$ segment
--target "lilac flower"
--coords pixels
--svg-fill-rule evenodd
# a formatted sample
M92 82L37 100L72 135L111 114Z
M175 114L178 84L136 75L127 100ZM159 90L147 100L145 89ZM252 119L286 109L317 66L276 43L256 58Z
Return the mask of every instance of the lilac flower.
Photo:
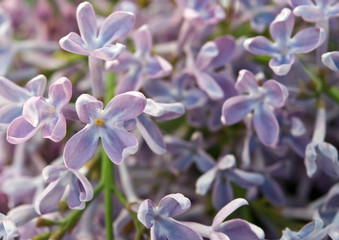
M190 200L180 193L168 195L161 199L157 207L151 200L147 199L143 201L139 207L138 213L137 215L140 222L146 227L151 229L151 240L159 240L164 239L175 240L188 239L195 240L197 239L202 240L202 237L198 235L195 231L177 221L172 218L185 212L190 208L191 204Z
M274 43L262 36L260 36L248 39L244 42L244 47L250 52L254 54L272 56L273 58L269 61L269 66L276 75L286 75L290 70L295 61L296 61L294 53L307 53L313 50L322 44L325 39L325 32L322 28L314 27L307 28L300 31L293 37L291 37L295 20L291 10L286 8L284 8L271 24L270 27L270 33L274 41Z
M284 85L280 84L274 80L269 80L264 83L262 87L259 87L254 75L250 72L246 70L240 70L235 88L241 95L229 98L224 103L222 111L222 122L226 125L232 125L240 121L249 113L253 111L253 119L256 132L261 142L266 145L274 145L277 143L279 135L279 125L273 110L276 108L280 108L284 105L288 95L288 90Z
M107 63L106 66L107 70L115 72L127 71L119 81L116 91L116 95L117 94L129 91L135 91L139 90L142 86L145 78L151 79L164 77L170 74L172 70L172 67L168 61L163 58L159 56L151 56L152 45L152 38L151 33L147 25L142 25L133 35L134 44L136 48L135 54L125 51L117 60Z
M332 186L325 197L321 199L321 202L319 206L317 206L316 212L316 216L320 217L324 220L326 224L332 224L330 223L339 224L339 215L338 211L339 207L339 200L338 202L339 196L339 183L336 183L336 184Z
M339 71L339 51L335 51L331 52L328 52L322 55L322 59L321 59L323 64L329 68L334 71Z
M143 111L146 105L146 99L143 94L136 92L128 92L116 96L109 102L103 111L103 103L95 98L87 94L83 94L76 100L76 110L80 120L87 125L83 129L71 137L66 144L64 150L64 157L65 165L72 169L78 169L81 167L92 157L96 150L99 137L101 137L103 147L106 153L113 163L118 164L127 156L136 152L138 148L138 141L132 134L118 127L123 121L127 121L140 115Z
M0 213L0 239L9 239L14 238L19 236L19 234L15 224L10 218L5 215Z
M99 29L97 29L96 16L92 5L87 2L82 2L77 9L77 20L81 37L73 32L62 38L59 42L61 47L65 50L77 54L89 56L89 65L92 87L94 96L99 97L103 96L103 88L104 90L102 75L104 64L102 60L110 61L115 59L122 53L125 48L125 45L119 43L111 44L114 41L126 35L134 26L135 18L133 14L131 13L119 11L113 13L106 18Z
M64 77L59 79L53 84L51 86L49 90L49 98L47 99L40 96L29 98L25 103L23 109L22 116L19 117L12 121L7 130L7 141L13 144L21 143L26 141L34 135L38 131L43 127L43 137L48 138L55 142L61 141L66 136L66 121L63 114L63 110L70 100L72 93L72 87L71 82L66 78Z
M313 177L319 166L323 171L323 172L332 177L338 179L339 177L339 167L338 152L336 148L332 145L324 141L326 134L326 111L324 107L318 107L317 114L312 141L307 145L305 152L305 160L304 160L306 168L307 174L309 177Z
M35 201L35 209L40 215L44 214L49 213L58 209L58 203L63 196L67 188L69 188L68 197L67 199L68 205L71 209L82 209L85 207L85 203L93 198L93 189L91 184L86 177L81 174L78 170L73 170L69 169L62 165L52 165L44 168L42 174L44 179L46 183L50 184L40 193Z
M264 183L264 177L260 174L247 172L236 168L236 163L234 155L225 155L210 169L201 176L198 179L196 183L196 193L203 195L205 195L214 181L215 181L212 194L213 202L214 206L218 209L220 209L234 198L233 195L233 190L231 185L231 181L244 188L249 188L254 186L258 186Z
M280 240L321 240L325 238L327 236L328 232L328 227L323 228L324 224L322 220L318 218L314 219L311 223L309 223L297 232L292 231L288 228L286 228L283 232L283 234Z
M206 226L198 223L190 222L182 222L193 229L203 237L208 238L212 240L240 240L244 239L259 240L264 239L265 235L262 229L244 220L240 219L234 219L224 222L222 221L238 208L244 205L248 205L248 203L245 199L239 198L233 200L226 205L218 212L214 218L211 226Z
M17 85L4 77L0 77L0 98L2 102L0 105L0 125L5 127L13 121L17 117L21 116L23 107L25 102L31 97L36 96L42 96L45 90L46 84L46 79L44 75L39 75L29 81L24 88Z
M189 142L184 141L171 136L166 136L165 139L168 151L176 155L177 157L173 165L174 168L180 172L187 170L194 162L200 170L204 172L208 170L213 167L214 161L212 157L207 153L203 149L203 142L202 133L198 132L193 133Z

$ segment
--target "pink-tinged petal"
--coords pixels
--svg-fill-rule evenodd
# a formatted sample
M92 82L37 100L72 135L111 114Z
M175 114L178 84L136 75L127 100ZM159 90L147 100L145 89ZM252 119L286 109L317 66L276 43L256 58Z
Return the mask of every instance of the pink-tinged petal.
M35 209L37 213L41 215L53 212L58 210L59 206L58 204L64 193L65 189L66 186L62 184L59 179L59 181L55 181L51 183L40 193L35 201Z
M213 220L212 225L213 228L215 228L221 225L221 224L227 217L228 216L235 211L235 210L244 205L248 205L248 203L245 199L239 198L237 199L235 199L222 208L216 215Z
M260 240L264 239L265 235L262 229L252 224L251 224L244 220L240 219L233 219L224 223L219 227L217 229L218 232L222 232L228 236L231 240L240 240L247 239L256 240Z
M80 193L79 197L80 201L90 201L93 197L93 189L92 185L86 177L78 171L76 170L72 170L73 174L76 176L78 183L77 185L73 185L80 188Z
M154 219L155 213L154 211L156 207L152 201L148 199L146 199L140 204L137 215L138 219L142 224L148 228L150 228L152 227L154 223Z
M161 132L158 126L145 114L141 114L136 118L137 122L137 127L146 143L153 152L159 155L165 154L166 150L166 146Z
M173 219L167 218L165 218L155 224L154 228L158 228L161 237L159 238L154 238L158 240L158 239L165 240L165 239L172 240L182 239L199 240L203 240L201 236L193 230L190 228L184 225Z
M270 33L275 42L282 43L286 42L290 39L294 26L295 19L293 14L291 10L287 8L285 8L281 10L281 11L276 17L274 21L271 23L270 28Z
M14 144L18 144L26 141L32 137L40 128L41 127L34 127L22 117L18 117L10 124L7 130L7 141L10 143Z
M269 80L264 83L262 88L265 90L265 101L269 104L273 106L273 107L280 108L284 105L288 96L288 92L287 88L283 85L274 80Z
M33 93L34 96L42 96L44 93L46 87L47 81L46 77L45 76L40 74L32 79L26 84L26 88L29 92Z
M324 20L326 17L323 11L314 7L314 6L313 6L304 5L296 7L293 11L294 15L299 17L304 18L302 19L307 22L311 22L315 23Z
M268 104L260 104L255 108L253 122L254 120L254 126L257 134L261 142L266 145L269 146L275 145L277 143L279 135L279 125L275 115L273 111L266 105Z
M104 21L100 29L98 36L98 46L101 47L113 41L126 35L133 27L135 22L135 18L134 14L128 12L116 11L107 17Z
M113 163L118 164L119 164L128 156L137 152L138 148L138 142L135 136L132 134L126 131L119 128L114 127L112 128L106 128L104 133L101 135L102 143L104 149L107 155Z
M76 111L79 117L80 121L84 122L85 123L93 122L97 117L98 113L102 111L103 106L103 102L99 101L94 97L88 94L81 94L83 95L79 96L75 103Z
M244 47L245 49L253 54L260 55L271 56L278 52L277 48L275 46L271 41L266 38L262 36L258 36L253 38L247 39L244 42Z
M63 114L61 114L57 117L56 115L55 117L50 119L46 124L43 130L43 137L46 138L47 138L55 142L58 142L62 140L66 135L67 126L65 118Z
M59 42L61 48L67 51L77 54L89 56L90 54L90 52L82 38L77 34L73 32L71 32L66 36L60 39Z
M218 55L215 57L213 59L210 64L214 68L218 68L223 66L228 63L232 59L235 54L236 50L236 44L234 38L231 36L225 36L215 39L214 41L217 46L218 50Z
M147 25L143 25L134 32L133 37L135 47L138 53L140 53L140 57L144 57L151 52L152 48L152 36L150 31Z
M80 33L82 37L90 48L95 48L96 44L97 29L96 18L95 12L93 6L88 2L83 2L78 6L76 15L77 19L77 21Z
M195 66L200 70L202 70L206 68L211 62L219 53L218 47L217 46L215 42L209 41L210 42L206 42L201 48L196 58Z
M240 93L258 93L258 83L253 73L247 70L243 69L244 70L239 71L239 73L236 84L235 85L236 90Z
M273 57L269 62L269 66L276 75L282 76L286 75L290 70L295 61L295 56L293 55L287 55L279 58Z
M54 106L56 107L56 111L61 111L62 108L69 103L70 100L72 95L72 85L69 79L65 77L62 77L50 86L49 91L49 99Z
M94 154L96 150L99 137L97 131L96 127L88 125L70 138L67 142L65 146L63 155L64 157L64 162L66 166L71 169L78 169L82 167Z
M142 93L134 91L130 91L130 92L123 93L116 96L108 103L104 111L104 115L108 118L107 121L115 123L132 119L138 116L143 112L146 105L146 99L144 95Z
M202 72L198 71L200 72L195 72L195 76L200 89L206 92L207 95L213 100L219 100L223 98L224 97L224 93L223 91L217 82L208 74L204 72Z
M322 60L323 64L329 68L334 71L339 71L339 52L337 51L333 51L335 52L329 52L322 55Z
M205 195L209 189L212 184L212 183L214 180L217 172L217 168L213 168L211 169L199 177L196 183L196 193L201 195Z
M210 240L231 240L230 238L223 233L219 232L212 232L210 238Z
M43 121L50 116L50 111L54 111L53 106L46 102L44 98L40 96L37 97L32 97L28 99L25 103L23 107L22 116L24 119L34 127L37 127Z
M290 50L290 52L299 53L307 53L315 49L323 43L326 37L326 33L325 33L324 29L316 27L312 27L301 30L291 39L291 42L289 46Z
M13 102L15 103L27 100L30 96L29 92L25 89L20 87L6 78L4 77L0 77L0 97L1 97L11 102Z
M93 50L93 56L104 60L107 61L111 61L117 59L120 54L126 49L126 46L122 44L118 43L114 43L116 44L108 44L101 48Z
M174 194L170 194L161 199L158 205L159 213L159 214L168 216L169 217L174 217L179 215L185 212L191 207L191 203L189 199L182 194L180 193L176 193Z
M232 125L242 120L249 113L253 110L258 103L256 99L256 98L246 95L240 95L227 99L223 105L222 110L222 119L221 119L224 125Z
M146 66L146 72L150 78L161 78L169 75L172 71L173 70L172 66L168 61L163 58L159 56L154 56L150 58L149 59Z

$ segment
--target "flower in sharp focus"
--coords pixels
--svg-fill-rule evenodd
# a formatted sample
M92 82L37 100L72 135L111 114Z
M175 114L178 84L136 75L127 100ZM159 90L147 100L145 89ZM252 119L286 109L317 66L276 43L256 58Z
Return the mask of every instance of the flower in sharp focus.
M274 80L269 80L264 83L263 86L259 86L253 74L247 70L240 70L235 89L242 94L227 99L224 104L222 110L222 122L226 125L232 125L242 120L249 113L253 111L253 119L256 132L261 142L266 145L274 145L278 142L279 132L279 125L276 117L274 113L274 109L284 107L288 95L288 91L286 87Z
M1 101L0 108L0 125L6 126L12 122L17 117L21 116L24 104L30 97L37 96L42 96L45 90L46 84L46 79L44 75L39 75L29 81L24 88L17 85L4 77L0 77L0 97Z
M96 16L92 5L87 2L82 2L77 9L77 20L81 37L76 33L72 32L60 40L60 46L65 50L77 54L89 56L91 55L97 58L105 60L113 60L125 49L124 45L119 43L113 44L110 43L121 37L125 36L132 28L134 26L135 18L133 14L127 12L117 11L108 16L103 22L99 30L97 28Z
M201 236L194 231L190 228L182 224L174 219L173 218L185 212L190 208L191 204L190 200L180 193L168 195L161 199L157 207L151 200L147 199L142 202L139 208L137 216L140 222L146 227L151 229L151 240L164 240L162 239L177 240L187 239L194 240L202 240Z
M84 128L70 138L66 144L64 150L64 157L65 165L72 169L78 169L84 165L94 154L96 150L99 137L101 138L103 147L107 155L115 164L119 164L125 157L136 152L138 148L138 141L132 134L119 127L122 122L133 119L142 113L146 105L146 97L141 93L132 91L115 96L107 105L103 111L103 103L95 98L87 94L83 94L76 100L76 110L80 120L87 125Z
M115 71L119 72L123 71L127 71L127 73L123 75L119 81L116 92L117 94L129 91L137 91L142 87L144 78L150 79L159 78L169 75L172 70L172 66L168 61L163 58L159 56L151 56L152 45L152 38L151 33L147 25L143 25L138 29L136 31L133 35L134 44L136 48L135 54L126 51L116 60L107 63L106 68L110 71Z
M295 53L307 53L315 49L323 43L325 39L325 31L321 28L315 27L311 27L301 30L293 37L291 37L295 20L293 13L290 9L284 8L270 25L270 33L274 41L274 43L265 37L259 36L248 39L243 43L246 50L254 54L270 56L274 57L269 61L269 66L276 75L286 75L290 70L295 61Z
M63 112L64 107L69 103L72 93L72 86L70 80L64 77L62 77L52 84L49 90L49 98L47 99L40 96L32 97L25 102L21 116L12 121L7 130L7 141L13 144L18 144L26 141L32 137L36 132L43 128L43 137L48 138L55 142L61 141L66 136L66 121Z
M52 212L58 210L58 203L63 196L67 188L69 188L68 199L67 198L68 206L72 209L82 209L85 207L85 203L93 198L93 189L91 184L86 177L81 174L78 170L73 170L69 169L62 165L54 165L45 167L42 174L45 180L49 184L38 196L35 202L35 208L36 212L40 214L44 214Z

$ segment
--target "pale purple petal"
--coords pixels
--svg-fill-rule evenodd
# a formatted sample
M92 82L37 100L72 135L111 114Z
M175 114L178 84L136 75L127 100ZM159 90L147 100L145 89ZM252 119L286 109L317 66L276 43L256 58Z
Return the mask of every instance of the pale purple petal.
M30 123L33 127L37 127L41 122L42 121L49 117L50 111L51 106L52 108L51 112L52 111L54 111L53 107L49 104L47 103L43 97L39 96L37 97L32 97L27 100L23 106L22 117L24 117L26 121Z
M104 132L101 135L102 144L105 151L107 155L113 163L118 164L120 164L122 160L126 158L128 156L135 153L138 149L138 142L135 136L132 134L126 131L119 128L114 127L112 128L106 128Z
M220 86L218 84L210 75L205 72L195 72L195 76L197 80L197 84L198 84L200 89L206 92L207 95L213 100L219 100L223 98L224 97L224 93Z
M223 178L224 177L220 175L222 174L218 174L216 180L216 181L213 187L212 194L213 206L217 209L219 210L232 200L233 200L234 197L232 185L231 185L230 181L227 180Z
M317 170L317 165L316 161L317 157L316 149L316 144L315 144L311 142L311 143L308 144L305 151L305 156L304 163L306 168L306 172L308 176L309 177L313 177Z
M38 127L34 127L22 117L19 117L12 121L7 130L7 141L13 144L18 144L26 141L32 137L40 128Z
M328 143L324 142L317 144L317 155L318 153L317 162L318 164L326 174L334 178L339 178L339 166L338 153L336 148L332 145Z
M76 16L79 29L81 36L85 41L90 48L94 48L96 45L97 26L96 21L96 17L93 6L88 2L83 2L78 6Z
M93 56L104 60L107 61L111 61L117 59L120 54L126 49L126 46L122 44L118 43L114 43L116 44L107 44L101 48L95 49L93 52Z
M326 17L323 11L314 7L315 6L302 5L297 7L293 10L294 15L299 17L303 18L304 21L310 22L314 22L315 23L324 20Z
M66 36L60 39L59 42L61 48L67 51L77 54L89 56L90 54L90 52L82 38L77 34L73 32L71 32Z
M235 85L235 89L240 93L257 93L259 92L258 87L258 83L253 73L245 69L241 70L240 69L236 84Z
M145 114L141 114L136 118L137 120L137 127L141 134L143 138L151 150L157 154L161 155L162 154L166 152L166 145L163 138L162 134L158 126Z
M29 81L26 85L26 89L32 93L36 96L42 96L44 93L46 86L47 80L45 76L40 74Z
M82 201L90 201L93 197L93 188L91 184L85 176L78 171L76 170L72 170L73 174L76 176L78 181L79 181L77 186L80 188L80 194L79 199Z
M255 226L255 227L246 221L245 221L241 219L233 219L221 224L221 226L217 228L217 231L225 233L231 240L242 240L247 239L256 240L260 240L264 239L264 234L263 230Z
M5 236L4 236L6 240L14 239L14 238L19 236L19 233L15 224L10 218L6 217L5 217L1 219L2 224L0 226L1 227L0 230L1 230L2 226L5 232ZM2 231L0 233L1 234L0 237L3 238ZM1 213L0 218L2 214Z
M273 54L278 53L278 50L272 42L266 38L262 36L258 36L256 37L244 40L244 47L245 49L253 54L270 56L275 55Z
M76 187L70 186L70 189L69 194L67 198L67 203L69 208L72 209L78 209L80 210L85 208L85 202L81 201L79 198L80 192L78 188Z
M95 126L86 125L87 126L71 137L67 142L65 146L63 155L64 157L64 162L67 167L71 169L78 169L82 167L94 154L97 148L98 139L97 130Z
M127 12L117 11L115 12L114 12L105 19L100 29L98 36L98 46L101 47L126 35L133 27L135 22L135 18L134 14Z
M70 100L72 95L72 85L69 79L65 77L63 77L59 79L54 83L53 83L49 89L49 100L50 98L52 104L57 108L57 111L61 111L62 108L69 103Z
M81 94L83 95L79 96L75 103L76 111L79 117L80 121L85 122L83 123L88 123L94 120L97 116L98 112L101 112L103 107L103 103L92 96L88 94Z
M120 78L118 83L117 88L115 93L117 94L121 94L130 91L138 91L142 86L144 77L143 76L143 70L140 66L136 68L130 68L130 70L124 75Z
M184 98L182 102L184 104L185 108L189 110L192 109L199 107L201 107L206 103L208 99L205 93L199 89L190 89L185 92L184 93Z
M244 188L248 188L253 186L257 186L263 184L265 179L264 178L261 174L252 172L247 172L243 170L239 169L235 169L233 170L228 172L227 175L228 179L229 179L234 182L238 185Z
M146 105L146 99L144 95L142 93L134 91L130 91L132 92L128 92L120 94L114 97L107 105L104 111L104 115L109 118L107 121L112 122L119 122L129 120L134 118L138 116L143 112Z
M288 54L290 55L286 55L272 58L269 62L269 66L275 74L279 75L280 76L286 75L290 70L292 66L295 61L295 57L296 56Z
M326 34L323 28L311 27L302 30L297 33L290 41L291 41L289 47L290 52L297 53L307 53L315 49L323 43L326 37Z
M22 107L14 104L8 104L1 107L0 108L0 124L9 124L16 118L20 116L21 116L22 112Z
M138 53L140 53L140 57L144 57L151 52L152 48L152 36L150 31L147 25L143 25L134 32L133 37L135 47Z
M337 51L333 51L335 52L329 52L322 55L322 60L323 64L329 68L334 71L339 71L339 52Z
M229 62L233 57L235 53L236 49L236 44L234 38L231 36L223 36L214 40L214 41L217 46L218 50L218 55L215 57L213 59L210 63L210 66L213 66L213 68L218 68L223 66Z
M61 114L57 117L51 118L46 124L43 129L43 137L46 138L47 138L55 142L58 142L62 140L66 135L66 129L67 125L66 124L66 120L63 114Z
M173 164L173 166L177 171L182 172L186 171L193 163L193 160L194 154L190 152L188 154L184 154L177 158Z
M265 101L269 104L276 108L280 108L283 107L288 96L288 92L287 88L283 85L274 80L269 80L265 82L262 87L265 91Z
M216 215L213 220L212 225L213 228L220 226L220 225L226 218L228 216L235 211L235 210L244 205L248 205L248 203L245 199L239 198L237 199L235 199L222 208Z
M46 183L50 183L59 179L64 172L68 170L67 169L64 165L49 165L45 167L42 172L42 175Z
M118 59L111 61L106 62L106 70L113 72L121 72L125 71L129 69L131 65L136 64L138 64L138 61L132 53L127 50L125 50L119 55Z
M198 147L197 152L194 157L194 159L199 170L203 172L204 172L212 168L215 164L215 163L212 157L207 153L203 150L199 148Z
M40 215L48 213L59 210L58 209L58 203L63 195L65 190L66 186L62 184L60 180L51 183L40 193L35 201L35 209Z
M261 188L267 199L272 203L276 205L283 205L285 201L284 193L283 192L278 183L269 177L268 178L267 176L265 181L261 186Z
M242 120L249 113L254 109L257 104L258 104L256 99L250 96L246 95L241 95L233 97L225 101L222 108L222 120L223 124L228 125L232 125Z
M28 91L26 89L22 88L4 77L0 77L0 96L5 99L11 102L15 102L14 103L27 100L30 96Z
M148 199L146 199L140 204L137 215L138 219L142 224L148 228L150 228L153 226L154 220L153 220L155 215L154 211L156 207L152 201Z
M215 168L213 168L211 169L199 177L196 183L196 193L201 195L205 195L209 189L212 184L213 180L214 181L217 171L217 169Z
M172 66L168 61L163 58L159 56L153 56L147 60L146 68L146 72L150 78L161 78L169 75L172 71Z
M293 30L294 24L295 21L294 16L291 10L287 8L284 8L277 16L270 26L270 33L272 37L276 42L281 43L286 43L290 38Z
M279 135L279 125L277 120L276 117L271 109L265 104L261 104L256 107L256 108L254 112L254 126L257 134L259 138L262 143L268 146L271 146L277 143Z
M210 42L206 42L201 48L196 58L195 66L200 70L202 70L206 68L211 62L219 53L218 47L217 46L215 42L209 41Z
M191 203L189 199L182 194L181 193L177 193L175 194L170 194L161 199L158 205L159 214L168 216L169 217L174 217L179 215L185 212L191 207Z
M161 226L165 232L164 233L168 240L191 239L189 240L202 240L202 237L193 230L190 228L180 223L173 219L166 218L159 222L159 226L161 223ZM156 223L155 227L158 227ZM158 238L161 239L163 238Z

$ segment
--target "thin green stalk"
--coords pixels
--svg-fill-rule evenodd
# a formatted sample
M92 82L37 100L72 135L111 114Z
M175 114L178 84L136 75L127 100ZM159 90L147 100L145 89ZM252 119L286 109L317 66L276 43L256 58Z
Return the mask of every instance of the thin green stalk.
M110 240L114 240L114 233L112 223L113 223L112 192L112 186L115 186L114 167L111 161L106 154L103 146L101 150L102 158L102 165L101 172L102 176L101 180L104 186L104 195L105 215L105 219L106 235L107 235L106 239ZM106 84L105 101L105 106L109 102L114 95L115 78L114 74L109 73Z

